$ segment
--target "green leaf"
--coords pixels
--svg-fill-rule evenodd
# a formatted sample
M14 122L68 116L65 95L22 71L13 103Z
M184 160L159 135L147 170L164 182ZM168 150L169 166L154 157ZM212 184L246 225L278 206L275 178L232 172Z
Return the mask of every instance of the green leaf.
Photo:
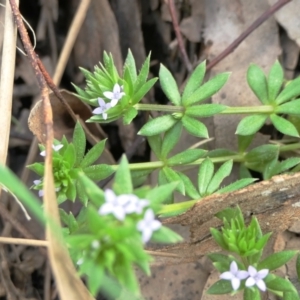
M162 170L166 178L169 183L178 182L178 184L176 188L181 194L185 195L185 188L183 182L182 182L180 177L175 171L168 167L164 167Z
M288 102L276 107L274 112L277 114L283 114L296 115L300 115L300 109L299 111L300 103L300 99L296 99L289 102Z
M293 80L289 83L286 86L283 90L278 96L275 101L278 104L280 104L288 101L295 97L299 96L300 94L300 77L297 78Z
M85 156L81 162L80 165L80 167L84 168L91 165L92 164L100 157L104 149L105 145L106 139L101 141L94 146L89 151Z
M296 255L299 251L295 250L286 250L288 251L283 251L275 253L274 253L270 255L259 263L258 265L258 269L268 269L271 271L276 269L280 267L285 264Z
M296 261L296 271L297 273L298 281L300 281L300 254L298 254Z
M101 266L97 264L91 264L91 269L90 267L89 273L87 279L88 279L87 282L88 288L92 295L96 295L100 288L102 283L102 278L103 278L105 273L102 266Z
M187 98L201 85L205 75L206 67L206 61L203 61L202 63L198 65L192 73L189 79L188 80L186 85L183 91L182 97L182 101L184 102L186 98Z
M236 131L235 134L242 135L254 135L257 131L261 130L260 129L264 124L268 116L266 115L261 114L259 115L254 115L248 116L242 119L239 123Z
M150 52L144 63L143 64L138 76L137 77L134 87L134 93L135 93L145 84L148 77L149 72L150 58L151 54Z
M44 164L40 163L35 163L33 164L29 165L26 167L40 176L44 176Z
M215 192L219 187L224 178L230 175L232 169L233 163L233 162L234 161L230 160L221 165L221 166L215 174L208 185L206 193L211 194Z
M162 139L159 133L158 135L148 136L147 139L151 149L154 153L158 159L162 160L161 157L161 155Z
M275 128L282 133L288 135L296 137L300 137L299 136L298 132L295 126L289 121L275 114L271 114L270 117L271 120Z
M216 282L207 290L207 294L214 295L218 295L231 293L233 289L232 288L231 281L227 280L220 280Z
M172 182L167 184L161 185L155 188L150 190L146 195L146 199L150 200L151 202L151 206L152 204L156 205L160 205L166 201L176 188L178 186L178 182Z
M167 162L169 166L176 165L183 165L191 163L204 156L206 152L205 150L199 149L188 149L184 151L175 155L170 158L169 158Z
M299 300L300 298L298 292L284 292L283 295L283 300Z
M244 291L244 298L242 299L247 300L261 300L261 296L259 290L256 288L248 289L250 288L245 288Z
M200 105L195 105L187 107L186 111L185 112L186 115L194 117L210 117L223 111L227 108L227 106L219 104L204 104Z
M132 185L130 172L127 159L125 155L123 155L120 163L115 175L114 181L113 188L117 195L126 194L131 194L133 190L133 186Z
M77 192L76 189L76 185L75 183L73 184L68 184L67 190L66 193L67 198L73 202L75 201Z
M159 186L164 185L169 183L169 182L162 168L160 171L159 169L158 176L158 184ZM166 199L165 203L168 204L172 203L174 202L174 198L172 193L172 195Z
M184 174L180 172L177 172L177 173L181 179L185 187L186 194L193 199L199 199L201 197L197 190L189 178L189 177Z
M95 181L99 181L104 179L108 177L112 174L114 173L114 169L109 165L105 164L99 164L97 165L93 165L82 169L86 176Z
M251 143L254 137L254 135L238 135L238 149L239 153L244 153Z
M170 72L165 66L161 64L160 66L159 77L161 87L168 99L176 106L180 106L181 104L181 99L179 91L176 82L174 78Z
M282 68L280 64L277 60L272 67L269 73L268 80L268 88L269 100L272 102L274 102L282 86L284 77L284 73Z
M149 120L140 130L138 133L139 135L150 136L156 135L168 130L175 125L178 121L170 115L164 115L153 119Z
M73 142L75 149L76 155L76 159L75 166L78 166L81 162L83 158L85 152L86 144L86 139L84 131L79 121L77 121L73 134Z
M217 192L218 194L222 194L231 192L239 190L251 184L258 180L255 178L244 178L232 183L225 187L218 190Z
M276 175L284 172L294 167L300 163L300 158L296 157L292 157L278 163L274 170Z
M63 154L63 158L65 162L68 162L70 168L72 168L74 165L76 161L76 155L75 148L73 144L69 144L65 150Z
M77 230L78 228L78 224L76 219L72 213L73 212L69 212L68 219L68 224L67 224L69 228L70 232L71 233Z
M176 243L182 241L183 239L180 235L176 233L172 230L164 226L163 226L158 230L154 231L152 236L151 239L153 242L170 243Z
M153 172L153 170L149 169L151 170L135 170L131 171L131 176L133 184L134 187L138 187L142 185L146 180L151 172Z
M178 142L181 136L182 128L182 124L179 122L176 124L171 128L167 131L165 132L162 144L161 151L161 156L162 158L166 158L169 153L175 146Z
M130 49L129 48L128 52L124 65L127 67L130 74L131 79L133 84L135 83L137 79L137 75L136 66L134 58Z
M182 102L185 107L187 107L193 104L204 100L209 98L216 93L224 86L227 81L229 77L230 73L223 73L217 75L201 86L196 90L188 97L183 101Z
M131 100L133 105L139 102L149 91L153 86L157 80L157 78L152 78L141 86L134 94L134 95Z
M288 280L277 276L273 276L276 278L270 281L266 281L267 288L275 291L290 292L294 293L297 292L295 288L292 283Z
M261 102L263 104L269 104L269 100L268 91L267 81L264 73L261 68L254 64L251 64L247 72L247 78L248 84L254 93Z
M223 237L223 236L220 231L214 228L210 228L210 231L213 238L218 245L225 250L228 250L228 246Z
M88 197L85 191L85 189L81 181L82 180L77 180L76 183L76 188L78 197L84 206L86 206L88 202Z
M127 125L131 123L133 119L137 116L138 112L134 107L131 107L125 111L123 115L123 121L125 125Z
M191 134L195 136L200 137L208 138L208 132L206 126L201 122L193 118L189 117L185 115L182 119L182 123L185 129Z
M207 188L213 176L214 169L214 165L212 161L211 160L207 158L201 164L199 168L198 177L198 187L200 195L202 196L206 194Z

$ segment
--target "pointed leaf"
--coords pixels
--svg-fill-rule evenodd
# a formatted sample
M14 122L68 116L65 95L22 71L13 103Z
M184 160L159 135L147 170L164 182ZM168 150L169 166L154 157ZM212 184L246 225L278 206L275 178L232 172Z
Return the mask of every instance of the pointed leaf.
M139 135L150 136L156 135L168 130L169 129L175 125L178 121L170 115L164 115L150 120L142 127L138 133Z
M278 96L275 101L278 104L280 104L288 101L295 97L299 96L300 94L300 77L297 78L293 80L289 83L286 86L283 90Z
M26 167L40 176L44 176L44 164L40 163L35 163L33 164L29 165Z
M172 182L167 184L161 185L153 189L152 189L147 193L146 198L147 199L151 201L151 206L152 204L157 205L159 205L165 202L177 187L177 183Z
M84 168L85 167L89 166L97 160L101 155L104 149L105 145L106 139L101 141L91 148L80 163L80 167Z
M300 115L300 109L299 111L300 103L300 99L297 99L290 101L281 105L277 107L276 108L274 112L277 114L283 114L296 115Z
M205 292L210 295L216 295L227 294L231 293L233 289L232 288L231 281L227 280L220 280L216 282Z
M189 177L184 174L180 172L177 172L177 173L181 179L185 187L186 195L187 195L192 199L197 199L201 198L201 197L197 190L189 178Z
M268 116L266 115L260 114L262 115L254 115L248 116L242 119L238 125L237 129L235 134L242 135L252 135L259 131L262 126L263 126Z
M175 106L179 106L181 103L181 99L179 91L176 82L174 78L170 72L163 64L160 65L159 78L162 89L167 97Z
M182 101L183 105L186 107L209 98L216 93L224 86L228 79L230 75L230 73L223 73L217 75L201 86L191 95L184 100L186 101Z
M178 184L176 188L181 194L185 195L185 188L183 183L180 177L175 171L168 167L164 167L162 170L163 174L164 172L165 177L169 183L178 182Z
M275 128L282 133L288 135L296 137L300 137L299 136L298 132L295 126L289 121L275 114L271 114L270 117L271 120Z
M157 80L157 78L152 78L141 86L134 94L131 100L133 105L139 102L149 91L153 86Z
M188 98L198 87L200 87L204 78L205 73L206 69L206 61L203 61L202 63L198 65L192 73L189 79L188 80L186 85L183 91L182 98L183 103L187 97Z
M175 155L168 159L168 164L169 166L176 165L182 165L191 163L204 156L206 152L205 150L199 149L188 149L184 151Z
M247 136L242 135L238 135L238 150L240 153L244 153L251 143L254 137L254 135L245 135Z
M132 185L130 172L127 159L125 155L123 155L120 163L115 175L114 180L113 188L115 192L117 195L126 194L131 194L133 190L133 186Z
M239 190L251 184L258 180L255 178L244 178L232 183L225 187L218 190L217 192L218 194L222 194L231 192Z
M182 124L179 122L176 124L171 128L167 131L165 132L162 144L161 150L161 154L162 158L166 158L169 153L175 146L178 142L181 136L182 128Z
M134 87L134 91L135 93L145 84L148 77L149 72L150 58L151 54L150 52L144 63L143 64L138 76L137 77Z
M133 85L136 82L137 78L137 73L136 66L134 58L130 49L129 48L128 52L124 65L128 68Z
M201 196L205 195L208 185L212 178L214 170L214 166L213 162L209 159L207 157L201 164L199 168L198 177L198 186L199 192Z
M69 167L72 168L74 165L76 161L76 155L75 148L73 144L69 144L65 150L63 154L63 157L64 161L69 163Z
M250 87L254 93L261 102L263 104L269 104L269 100L268 91L267 81L264 73L261 68L254 64L251 64L247 72L247 80Z
M276 269L280 267L285 264L296 255L299 251L295 250L288 250L284 251L278 252L270 255L259 263L258 265L258 269L268 269L271 271Z
M275 102L275 100L281 88L283 83L284 75L283 70L280 64L277 60L272 67L269 73L268 80L268 89L269 99L271 102Z
M99 181L104 179L108 177L112 174L114 173L114 169L109 165L105 164L97 164L99 165L94 165L87 167L83 168L83 172L87 175L86 176L95 181Z
M200 105L195 105L187 107L186 111L185 112L186 115L194 117L210 117L223 111L227 108L227 106L219 104L204 104Z
M138 112L134 107L130 107L129 109L124 112L123 117L123 121L125 125L127 125L131 123L133 119L137 116Z
M247 300L261 300L261 296L259 290L256 288L252 289L248 288L245 288L244 291L244 298L242 299Z
M193 118L189 117L185 115L182 119L182 123L186 130L191 134L195 136L200 137L208 138L208 132L206 126L201 122Z
M81 162L83 158L85 152L86 144L86 139L84 131L79 121L76 124L73 134L73 142L75 149L76 155L76 159L75 166L78 166Z
M221 165L221 166L217 171L211 180L209 184L206 192L209 194L211 194L215 192L217 190L224 179L226 177L230 175L232 169L233 163L233 162L234 161L230 160Z
M158 159L162 160L161 157L162 157L161 155L162 139L159 133L158 135L156 135L148 136L147 139L151 149L154 153Z

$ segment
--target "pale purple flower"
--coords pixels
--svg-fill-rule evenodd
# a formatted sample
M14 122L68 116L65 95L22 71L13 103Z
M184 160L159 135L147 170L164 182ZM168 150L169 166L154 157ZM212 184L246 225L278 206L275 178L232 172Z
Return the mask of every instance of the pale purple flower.
M113 91L107 91L102 94L107 98L111 100L110 105L111 103L111 107L114 107L118 102L125 94L123 91L123 87L116 83L113 88Z
M118 195L119 200L123 203L124 203L124 206L126 214L134 213L141 214L143 210L143 208L149 205L149 201L145 199L139 199L136 195L130 194L124 194L119 196Z
M157 230L161 227L161 222L155 219L155 217L154 213L152 209L147 209L144 216L144 219L143 219L137 223L137 228L142 234L142 239L144 243L148 242L151 238L153 232Z
M33 181L34 185L38 185L43 181L39 180L35 180Z
M121 221L125 219L126 213L125 205L128 199L124 198L120 198L117 196L115 194L112 190L108 189L104 192L105 194L105 202L100 208L98 212L101 215L106 215L112 213L117 219Z
M64 146L61 144L57 144L59 145L52 145L53 150L57 152L58 151ZM40 152L41 157L42 156L46 156L46 150L42 150L44 151Z
M44 195L44 190L39 190L38 193L39 197L43 197Z
M257 271L255 267L251 266L249 266L248 269L249 278L247 279L245 283L246 287L251 287L255 285L262 291L266 291L266 285L263 279L268 275L269 271L268 269L264 269Z
M239 289L241 280L243 280L247 278L249 276L247 271L243 270L239 270L236 262L234 261L232 261L230 265L230 270L222 273L220 276L220 278L226 280L230 280L233 290L235 291Z
M99 107L97 107L97 108L93 110L93 114L98 114L102 115L103 119L106 120L108 115L107 115L106 111L110 109L112 107L111 103L106 103L103 99L99 97L98 100Z

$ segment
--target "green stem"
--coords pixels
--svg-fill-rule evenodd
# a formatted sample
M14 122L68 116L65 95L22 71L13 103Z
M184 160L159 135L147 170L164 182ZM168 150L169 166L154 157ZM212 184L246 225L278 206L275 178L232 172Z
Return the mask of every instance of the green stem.
M220 112L220 114L270 114L274 112L274 107L269 105L265 105L263 106L244 107L229 107L224 110L225 111Z
M158 111L174 113L175 112L182 112L184 111L184 107L180 106L166 105L148 104L141 104L139 103L132 106L136 109L142 111Z

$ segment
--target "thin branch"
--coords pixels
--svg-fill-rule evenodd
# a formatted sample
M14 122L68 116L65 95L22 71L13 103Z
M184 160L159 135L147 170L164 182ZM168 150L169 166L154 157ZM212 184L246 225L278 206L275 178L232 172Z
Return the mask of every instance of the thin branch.
M190 72L194 69L193 68L192 65L190 61L186 52L185 47L183 41L182 35L179 26L178 19L176 13L175 5L174 4L174 0L168 0L168 5L171 16L174 29L178 43L181 54L184 62L189 73Z
M179 255L172 253L163 252L155 251L145 250L145 252L151 255L155 256L170 257L176 257L176 258L180 257Z
M28 239L16 238L4 237L0 237L0 244L14 244L31 246L46 247L48 247L49 242L44 240Z
M226 57L238 47L241 42L263 23L272 15L281 8L288 3L292 1L293 0L280 0L277 2L267 10L256 20L235 40L222 52L214 59L207 65L207 70L211 69L213 67Z

